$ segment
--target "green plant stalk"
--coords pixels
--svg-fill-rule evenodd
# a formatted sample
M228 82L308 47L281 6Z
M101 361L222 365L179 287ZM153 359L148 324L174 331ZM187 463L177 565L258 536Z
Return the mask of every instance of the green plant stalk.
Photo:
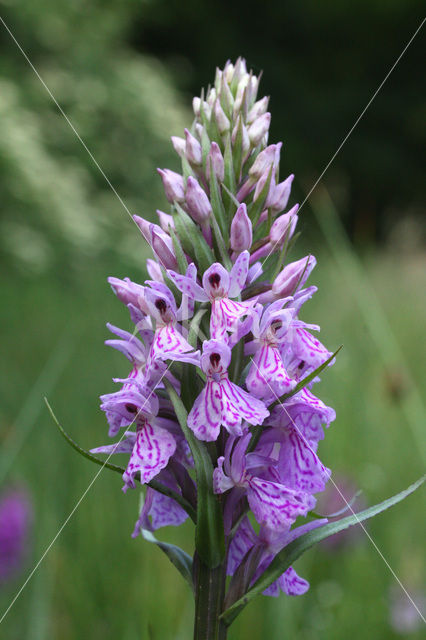
M193 567L194 576L195 598L194 635L194 640L226 640L227 636L227 627L220 617L223 607L224 592L226 575L226 562L222 563L213 569L208 567L200 558L196 552L194 556Z

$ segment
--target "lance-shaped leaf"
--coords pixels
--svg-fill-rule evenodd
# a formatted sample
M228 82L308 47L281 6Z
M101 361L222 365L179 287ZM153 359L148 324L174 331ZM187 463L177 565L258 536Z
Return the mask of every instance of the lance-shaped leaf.
M197 484L197 518L195 544L199 555L205 564L211 568L215 568L222 562L225 552L224 532L222 512L218 498L213 492L212 482L213 470L212 462L205 444L197 439L187 425L188 413L182 401L168 380L164 379L164 383L177 416L180 425L191 450L195 465Z
M45 402L50 413L61 434L64 438L79 454L100 466L114 471L118 473L122 476L125 471L124 468L108 462L108 458L104 461L98 458L78 445L68 434L63 428L57 419L53 411L46 398L45 397ZM196 519L195 511L191 504L182 496L177 492L163 485L153 478L147 485L156 491L175 500L188 514L195 523Z
M220 615L227 626L232 622L247 604L266 589L306 551L315 544L345 529L368 519L382 512L401 501L412 493L424 483L426 477L425 475L405 490L380 503L338 521L330 523L304 534L290 544L277 554L266 570L245 595L235 602Z

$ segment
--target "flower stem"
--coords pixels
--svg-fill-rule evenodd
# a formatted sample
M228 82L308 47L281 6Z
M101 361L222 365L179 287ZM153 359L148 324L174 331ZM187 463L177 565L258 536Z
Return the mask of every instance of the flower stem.
M227 636L227 627L219 620L219 616L222 611L225 582L225 562L212 569L208 567L195 552L194 563L195 607L194 630L194 640L226 640Z

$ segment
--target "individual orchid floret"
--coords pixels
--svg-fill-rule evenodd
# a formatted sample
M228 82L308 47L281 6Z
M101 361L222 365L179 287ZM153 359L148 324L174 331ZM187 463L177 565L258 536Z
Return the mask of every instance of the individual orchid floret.
M146 287L145 294L145 299L151 315L155 320L156 326L147 365L147 375L149 375L151 365L156 361L172 358L175 360L197 363L199 358L191 346L179 331L177 323L177 308L173 295L168 287L162 283L147 281L148 287Z
M292 209L275 220L271 227L269 235L269 239L271 246L281 248L283 242L291 239L294 234L298 219L297 213L298 205L295 205Z
M292 529L276 530L261 526L257 536L248 518L246 515L242 520L230 545L229 549L227 571L228 575L233 575L251 550L258 548L261 552L258 562L258 568L254 573L251 581L251 585L259 578L269 565L275 556L279 552L292 542L302 535L328 523L327 519L320 519ZM283 574L264 591L263 595L277 597L281 591L291 596L303 595L309 588L309 583L304 579L299 577L293 567L289 567Z
M243 202L238 208L231 223L230 234L230 245L233 251L240 253L251 248L253 234L252 231L252 223L247 214L247 209L245 204Z
M238 257L229 273L220 263L214 263L203 275L203 287L199 286L196 282L171 270L167 272L179 290L195 300L202 302L211 301L210 335L211 339L224 339L227 331L235 332L238 320L249 312L257 301L253 300L243 302L231 300L239 296L246 282L249 268L249 251L243 251Z
M172 136L171 139L174 149L179 156L182 157L185 155L186 147L186 143L185 139L178 136Z
M192 218L203 228L205 228L207 222L212 212L212 207L207 195L203 189L200 186L197 180L191 176L189 176L187 182L185 197L188 210Z
M144 287L133 282L128 278L121 279L109 276L108 281L117 298L126 305L131 304L134 306L139 308L146 313L148 312L144 299Z
M268 111L255 120L250 126L248 130L248 134L250 141L253 146L257 146L267 134L269 130L271 115Z
M116 394L105 395L102 407L106 412L113 411L121 418L122 426L136 424L136 433L126 432L124 439L118 443L92 449L92 453L111 453L131 452L130 458L123 476L126 488L135 488L135 476L139 473L141 485L149 482L165 468L176 449L176 441L172 434L166 429L157 424L156 417L158 410L158 399L152 392L146 393L141 386L134 386Z
M213 111L217 126L220 134L222 135L229 131L231 124L222 107L219 100L216 100L213 107Z
M316 264L315 256L309 255L295 262L288 264L276 277L272 285L272 293L277 297L284 297L290 295L294 295L294 293L302 288Z
M150 245L158 259L163 264L164 268L177 268L177 261L171 237L159 226L146 220L139 216L134 215L133 218L146 240Z
M270 99L266 96L256 102L250 110L247 117L247 124L251 124L266 112L268 107L269 100Z
M148 487L146 493L144 503L132 534L132 537L137 537L140 533L141 528L154 531L165 526L179 526L188 518L188 514L175 500ZM177 493L181 493L181 490L176 481L172 473L165 468L157 477L163 486L173 490Z
M207 158L206 167L206 176L210 181L211 174L211 168L219 183L223 182L224 178L224 159L221 151L219 146L216 142L212 142Z
M149 258L146 261L147 272L151 279L160 282L164 282L163 274L162 270L160 266L156 261Z
M162 179L163 185L165 192L166 197L169 202L173 204L175 201L180 202L184 202L185 198L184 189L184 184L183 177L179 174L175 172L168 169L157 169L158 172Z
M225 344L217 340L211 340L203 342L203 352L201 358L201 368L207 377L206 386L195 401L192 409L188 416L188 424L199 440L210 441L215 441L219 434L222 424L230 434L241 436L244 430L242 424L243 419L251 425L260 425L269 414L263 402L253 397L234 383L230 382L227 371L231 358L231 349Z
M284 303L289 301L283 299L269 305L262 314L261 304L257 307L254 316L252 331L255 341L247 346L246 352L254 352L246 382L248 390L255 396L269 403L292 390L297 381L291 379L286 370L278 347L284 340L294 318L294 311L290 309L282 309Z
M161 228L162 228L164 232L169 233L169 228L171 228L175 231L175 223L173 217L173 216L162 211L157 209L156 212L159 218Z
M303 437L316 452L318 441L324 438L324 434L322 424L328 427L331 422L335 420L336 415L334 409L327 406L308 389L304 388L290 398L286 400L284 404L279 404L272 409L271 414L268 419L268 425L289 431L295 424Z
M185 129L185 139L186 143L185 148L185 154L188 161L192 164L198 166L202 165L202 150L200 142L190 133L188 129Z
M274 216L284 210L287 205L290 196L292 183L295 176L292 174L282 182L278 184L274 187L273 194L270 201L269 205ZM297 207L294 211L289 212L289 215L293 214L297 211ZM296 221L297 223L297 216Z
M311 496L302 491L293 489L274 481L263 479L256 454L245 454L252 434L248 433L235 444L235 438L229 438L225 451L225 455L218 458L218 465L213 474L213 486L215 493L222 493L234 488L244 488L249 505L258 523L272 529L288 529L300 515L306 516L309 510L313 508L315 501Z

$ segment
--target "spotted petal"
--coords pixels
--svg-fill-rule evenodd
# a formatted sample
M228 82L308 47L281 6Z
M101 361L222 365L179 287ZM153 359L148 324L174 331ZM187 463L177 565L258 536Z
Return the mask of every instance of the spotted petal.
M176 449L176 443L174 438L168 431L157 426L153 423L146 422L143 427L138 430L136 439L130 459L123 477L126 487L135 487L134 478L137 473L140 473L140 480L141 484L145 484L154 478L161 470L165 468Z
M214 381L210 381L198 396L188 416L188 426L195 434L199 440L208 441L215 441L219 434L221 423L222 408L221 405L221 393L220 384Z
M179 274L172 270L168 270L167 272L170 278L181 292L187 295L191 298L198 301L203 302L208 300L208 297L204 290L190 277Z
M239 255L232 268L230 273L229 286L229 297L232 298L237 297L241 292L246 282L249 269L250 252L246 250Z
M269 528L284 529L290 526L296 519L300 515L306 516L315 503L304 493L290 489L280 484L255 477L251 477L248 481L247 497L251 509L257 521Z
M265 343L257 352L254 356L250 370L246 380L247 387L254 396L271 401L280 397L284 394L292 390L297 381L292 380L285 369L279 350L275 347Z
M264 420L269 414L263 402L255 398L235 384L226 379L221 381L223 393L223 423L231 433L240 434L235 432L235 430L242 420L246 420L249 424L254 425L262 424Z
M323 491L328 480L331 474L330 470L323 465L316 454L313 449L299 433L294 429L282 434L281 445L279 459L279 471L282 481L288 486L312 494Z

